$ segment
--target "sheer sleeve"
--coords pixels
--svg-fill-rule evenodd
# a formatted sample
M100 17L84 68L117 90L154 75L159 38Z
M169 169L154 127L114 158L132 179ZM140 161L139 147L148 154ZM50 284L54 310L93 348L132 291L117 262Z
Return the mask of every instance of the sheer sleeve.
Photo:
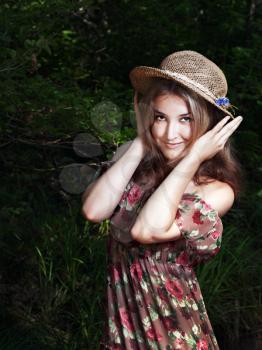
M94 175L93 180L93 181L100 177L103 174L116 162L113 160L108 160L106 161L100 162L98 165L98 167Z
M201 262L207 261L212 257L217 254L220 249L221 245L223 226L222 222L217 212L213 209L202 199L196 194L184 194L178 208L175 220L179 228L186 245L186 251L191 265L195 265Z

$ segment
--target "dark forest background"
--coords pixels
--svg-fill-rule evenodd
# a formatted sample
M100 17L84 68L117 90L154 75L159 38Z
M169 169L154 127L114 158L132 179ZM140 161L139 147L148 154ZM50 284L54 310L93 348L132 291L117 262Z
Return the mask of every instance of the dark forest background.
M262 315L262 279L261 164L261 116L262 0L174 1L136 0L100 1L76 0L2 0L0 8L0 92L0 136L1 178L0 199L1 203L0 258L0 349L97 349L102 334L103 296L105 285L105 249L108 221L98 224L85 221L81 214L81 194L100 162L111 158L118 146L136 136L133 108L133 93L128 76L131 69L138 65L158 66L163 58L174 51L188 49L200 52L216 62L224 71L228 79L230 100L244 120L232 137L245 171L245 187L239 200L223 219L224 231L221 252L210 262L199 267L197 272L209 316L221 349L261 349ZM90 147L95 139L97 147Z

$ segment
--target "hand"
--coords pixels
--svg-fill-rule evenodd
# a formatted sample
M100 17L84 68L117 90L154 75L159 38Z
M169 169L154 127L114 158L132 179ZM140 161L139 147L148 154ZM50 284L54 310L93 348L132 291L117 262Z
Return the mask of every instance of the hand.
M138 96L137 91L135 91L134 98L134 109L136 117L137 131L138 136L142 136L144 133L145 132L141 117L141 116L138 105Z
M134 98L134 109L136 117L137 131L138 136L142 143L144 150L144 154L145 154L148 148L146 144L145 131L146 131L144 126L142 122L142 117L139 110L138 104L138 100L137 91L135 91Z
M210 159L216 154L224 148L224 146L228 139L232 134L238 127L243 119L241 116L235 118L227 124L226 123L230 117L228 115L219 122L210 130L197 139L188 153L194 157L197 156L200 163L208 159Z

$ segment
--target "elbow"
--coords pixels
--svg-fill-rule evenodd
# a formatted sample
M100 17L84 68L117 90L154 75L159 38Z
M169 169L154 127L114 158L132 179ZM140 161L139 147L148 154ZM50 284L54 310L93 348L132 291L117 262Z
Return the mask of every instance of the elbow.
M134 227L133 227L130 232L131 237L135 240L138 240L139 236L136 230L134 230Z
M136 241L137 241L142 244L148 244L152 243L152 239L150 235L140 232L136 229L133 227L130 232L132 238Z
M103 220L97 218L96 216L92 214L85 204L82 207L82 214L84 218L88 221L90 221L95 223L99 223Z
M113 213L113 211L107 212L102 212L101 210L99 211L93 208L92 210L87 204L87 202L86 201L82 207L82 214L86 220L96 223L100 223L107 219L110 219Z

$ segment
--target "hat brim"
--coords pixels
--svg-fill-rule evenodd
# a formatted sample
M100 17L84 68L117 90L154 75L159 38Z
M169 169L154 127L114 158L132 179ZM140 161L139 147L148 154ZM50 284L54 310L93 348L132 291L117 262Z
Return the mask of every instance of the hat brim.
M175 77L164 70L157 68L144 66L135 67L130 73L129 76L131 83L135 90L142 94L146 93L154 81L155 81L159 78L163 78L175 81L185 87L198 94L213 105L218 109L227 115L234 119L234 117L232 113L228 111L228 109L222 106L217 105L212 97L211 97L194 85L187 81Z

